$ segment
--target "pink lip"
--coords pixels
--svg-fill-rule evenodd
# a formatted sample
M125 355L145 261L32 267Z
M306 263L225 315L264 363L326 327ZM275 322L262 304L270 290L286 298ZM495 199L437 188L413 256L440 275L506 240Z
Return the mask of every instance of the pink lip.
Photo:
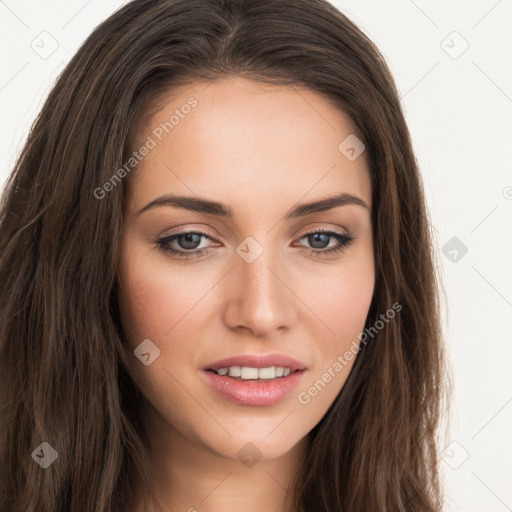
M221 368L233 366L243 366L257 368L264 368L273 366L282 367L287 367L292 370L300 370L307 369L306 365L300 361L278 353L272 353L267 355L255 354L243 354L216 361L203 367L203 370L217 370Z
M221 396L234 403L243 405L256 406L272 405L278 402L291 392L299 383L303 375L307 370L303 369L290 373L287 377L282 377L267 381L263 380L239 380L226 376L221 376L212 371L204 370L201 373L204 377L209 385ZM266 367L264 366L255 366L253 362L250 366L255 367ZM226 366L234 366L232 363ZM280 364L274 366L286 366Z

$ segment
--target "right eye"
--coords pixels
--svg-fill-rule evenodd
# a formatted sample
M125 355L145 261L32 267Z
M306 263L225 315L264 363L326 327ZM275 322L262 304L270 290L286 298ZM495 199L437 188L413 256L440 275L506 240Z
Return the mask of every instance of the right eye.
M188 258L193 257L199 257L208 253L209 252L208 247L201 247L201 239L213 240L208 233L197 231L181 231L168 236L158 238L155 242L160 249L165 253L169 255Z

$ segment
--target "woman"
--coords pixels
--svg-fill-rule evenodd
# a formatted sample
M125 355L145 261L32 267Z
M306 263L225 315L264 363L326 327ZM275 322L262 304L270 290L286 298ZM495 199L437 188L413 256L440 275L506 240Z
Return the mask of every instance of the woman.
M438 293L430 231L420 176L394 82L380 52L352 22L324 0L158 0L133 0L95 29L59 78L34 125L5 190L2 201L0 275L3 284L0 315L1 427L0 465L2 511L211 511L215 510L324 511L440 511L443 503L438 473L436 435L445 387Z

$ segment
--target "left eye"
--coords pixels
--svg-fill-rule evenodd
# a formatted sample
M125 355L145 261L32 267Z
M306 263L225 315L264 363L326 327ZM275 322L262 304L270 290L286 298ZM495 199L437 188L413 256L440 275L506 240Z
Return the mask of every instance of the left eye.
M332 232L316 232L314 233L305 235L299 239L301 240L306 238L308 242L312 245L312 248L318 249L322 249L326 248L329 244L330 239L336 238L337 240L341 241L342 235Z
M160 249L170 255L175 255L181 257L198 257L209 252L209 246L201 247L201 243L202 239L209 240L214 240L207 232L182 232L160 238L155 241ZM332 231L317 230L313 232L307 233L301 236L298 240L306 239L311 246L307 248L309 253L315 256L344 250L343 249L353 243L354 238L350 233L345 234ZM333 247L328 248L329 244L332 239L338 240L338 244ZM172 246L175 242L178 248Z
M342 252L345 248L353 243L355 237L349 233L345 234L332 231L320 230L308 233L302 236L299 240L306 239L311 246L308 251L311 255L319 257L336 252ZM338 240L338 244L333 247L327 248L331 239Z

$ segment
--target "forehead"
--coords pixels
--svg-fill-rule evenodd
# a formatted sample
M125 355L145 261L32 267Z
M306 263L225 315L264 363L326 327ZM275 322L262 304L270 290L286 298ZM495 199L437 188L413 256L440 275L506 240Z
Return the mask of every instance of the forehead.
M208 83L196 82L175 88L166 96L160 98L158 110L147 116L138 138L140 144L152 140L151 148L130 177L129 197L134 208L142 206L156 195L171 192L193 194L232 203L293 203L302 198L316 198L321 195L345 192L359 196L371 207L371 185L365 151L356 160L349 160L338 146L348 137L354 137L354 127L349 117L338 109L326 98L308 89L295 86L272 85L235 77Z

